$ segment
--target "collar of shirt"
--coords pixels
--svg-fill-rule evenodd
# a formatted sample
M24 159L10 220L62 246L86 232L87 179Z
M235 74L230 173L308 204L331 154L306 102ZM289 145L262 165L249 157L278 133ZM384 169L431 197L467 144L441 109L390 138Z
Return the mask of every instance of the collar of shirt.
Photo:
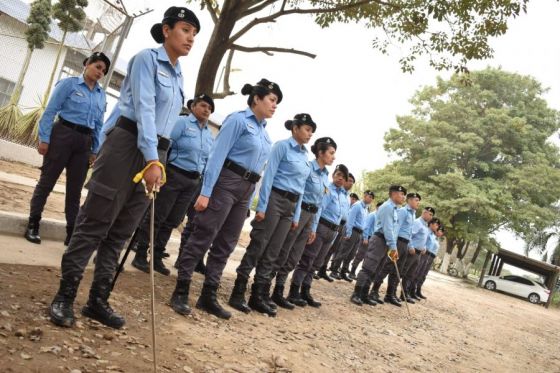
M189 113L188 119L190 122L196 124L200 129L200 123L196 117L191 113L190 115ZM206 129L207 127L208 122L205 122L202 128L202 129Z
M422 222L423 226L427 227L428 226L428 222L427 222L421 217L420 217L415 220L418 220L421 224Z
M248 118L253 117L256 123L257 123L263 127L266 127L267 123L265 119L264 119L260 122L259 123L254 113L249 106L244 112L247 119Z
M408 204L406 207L408 212L411 213L412 216L415 216L416 212L416 210L411 208Z
M326 167L324 167L321 169L316 159L314 159L310 162L311 164L312 171L313 171L319 174L323 174L328 176L328 171Z
M364 200L360 201L361 204L363 209L367 210L368 206L362 201Z
M288 143L289 141L290 146L297 149L301 152L305 152L306 153L308 152L306 147L305 146L298 143L297 142L293 136L291 138L290 136Z
M85 85L88 89L89 91L89 88L86 83L84 78L83 75L80 75L76 78L78 78L78 84L81 85ZM96 82L94 88L96 91L100 91L101 89L101 87L98 82Z
M172 64L164 47L162 46L156 49L155 49L157 56L157 60L159 61L168 62L170 66L174 69L177 76L181 76L181 69L179 60L178 59L174 67Z

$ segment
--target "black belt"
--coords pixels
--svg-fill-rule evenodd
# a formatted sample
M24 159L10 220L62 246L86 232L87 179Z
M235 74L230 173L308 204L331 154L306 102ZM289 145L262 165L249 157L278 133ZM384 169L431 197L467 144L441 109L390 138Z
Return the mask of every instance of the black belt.
M334 231L338 230L339 226L329 221L328 220L321 217L318 222L324 225Z
M397 240L406 243L404 244L408 244L409 242L409 240L401 237L398 237Z
M340 225L342 226L346 224L346 220L341 220Z
M138 133L137 123L124 116L120 116L117 121L115 126L123 129L131 133L137 137ZM158 142L157 149L165 151L169 149L171 143L169 139L158 135Z
M271 190L283 197L288 199L292 202L297 202L299 198L299 195L294 193L277 188L273 186Z
M430 252L426 253L433 258L437 257L436 256L434 253Z
M314 214L318 212L318 208L316 205L308 203L302 201L301 206L302 209L309 212Z
M385 235L384 237L383 233L379 232L375 232L374 235L384 240L385 242Z
M171 164L169 164L166 166L181 174L191 179L196 179L196 180L200 179L201 175L199 172L195 171L189 171L182 169L181 168Z
M91 128L87 127L67 121L61 117L59 117L59 123L64 126L83 134L90 135L94 132Z
M258 174L254 172L247 170L241 166L232 161L228 159L226 159L224 163L223 167L232 171L242 177L243 179L248 181L254 184L258 182L260 179L262 177Z
M360 234L364 233L363 232L363 229L357 228L358 227L353 227L352 230Z

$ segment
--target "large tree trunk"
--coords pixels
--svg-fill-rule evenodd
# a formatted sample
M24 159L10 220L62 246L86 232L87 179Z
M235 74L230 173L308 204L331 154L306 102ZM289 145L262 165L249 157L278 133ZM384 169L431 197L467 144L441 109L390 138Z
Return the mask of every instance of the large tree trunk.
M451 257L455 244L456 240L454 239L447 239L446 242L446 251L442 260L442 264L439 271L442 273L446 274L448 269Z
M220 15L215 26L199 68L195 90L195 94L203 93L210 94L214 93L214 87L217 74L222 60L225 54L230 47L229 40L235 25L244 9L243 7L236 5L237 0L226 0L223 5Z
M28 48L24 62L19 74L17 82L10 100L10 104L18 105L21 96L21 92L23 84L23 81L27 72L29 66L33 51L32 49Z

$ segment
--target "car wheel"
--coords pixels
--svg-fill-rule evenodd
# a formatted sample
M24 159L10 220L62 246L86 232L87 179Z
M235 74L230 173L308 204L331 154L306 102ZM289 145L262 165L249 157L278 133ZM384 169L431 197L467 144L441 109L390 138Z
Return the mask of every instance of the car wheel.
M484 286L487 290L496 290L496 283L493 281L490 280L486 282Z
M528 299L530 303L536 304L540 303L540 297L539 295L535 293L531 293L530 295L529 293Z

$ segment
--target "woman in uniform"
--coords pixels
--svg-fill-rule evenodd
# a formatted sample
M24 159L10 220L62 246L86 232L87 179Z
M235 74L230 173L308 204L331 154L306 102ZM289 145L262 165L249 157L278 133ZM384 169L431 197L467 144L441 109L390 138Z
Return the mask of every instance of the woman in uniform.
M81 192L89 167L94 161L99 148L99 140L106 104L105 92L97 82L104 77L110 66L110 61L102 52L96 52L84 60L85 69L81 76L66 78L58 82L39 123L39 138L38 153L44 156L39 180L35 188L30 204L30 215L25 237L28 241L39 244L41 243L39 228L42 213L47 199L63 170L66 169L66 193L65 208L67 236L63 244L67 245L72 233L79 208Z
M169 138L183 105L183 80L179 58L188 54L200 29L200 24L195 14L186 8L172 7L165 12L163 21L152 26L151 33L155 41L164 44L158 48L145 49L134 56L129 63L119 99L120 116L113 128L109 129L88 184L88 195L80 210L73 235L62 258L60 287L50 307L50 316L53 323L60 326L70 326L74 323L73 302L85 268L93 252L97 249L97 258L88 301L81 314L114 328L121 328L125 323L125 319L112 310L108 302L111 291L112 278L117 266L120 252L125 242L139 224L149 204L144 185L132 181L139 172L148 191L158 191L164 180L164 164L170 142Z
M209 115L214 111L214 103L211 97L205 94L200 94L186 104L192 112L187 116L180 116L171 135L172 145L166 170L167 181L165 186L157 196L155 203L154 226L154 270L166 276L170 274L170 270L166 268L163 262L164 251L173 229L177 227L184 218L191 201L199 191L199 186L213 141L211 130L207 127ZM147 252L149 245L150 221L150 214L146 214L137 234L138 240L136 248L136 255L131 265L144 272L149 273L149 264L147 260Z
M251 240L237 270L237 278L229 303L232 307L244 312L250 311L244 300L244 295L251 272L256 266L256 273L254 279L249 302L249 307L259 312L272 316L276 316L276 307L269 306L270 278L273 264L290 229L297 227L297 220L293 220L296 207L301 205L306 180L311 170L305 146L309 141L316 129L316 125L309 114L297 114L293 120L285 121L285 126L293 135L289 138L275 143L270 154L259 193L259 197L255 217L251 224L253 228L250 234Z
M272 117L278 104L282 101L282 93L278 85L263 78L255 85L246 84L240 92L249 96L247 102L248 108L243 111L233 113L225 119L211 151L206 170L200 195L195 204L196 214L194 222L194 229L181 253L178 265L178 280L170 301L171 307L178 313L184 315L189 314L188 298L190 283L195 266L209 249L204 284L196 307L226 320L231 317L231 313L223 309L217 301L217 291L226 262L236 246L256 184L259 180L271 150L271 141L265 127L267 119Z

